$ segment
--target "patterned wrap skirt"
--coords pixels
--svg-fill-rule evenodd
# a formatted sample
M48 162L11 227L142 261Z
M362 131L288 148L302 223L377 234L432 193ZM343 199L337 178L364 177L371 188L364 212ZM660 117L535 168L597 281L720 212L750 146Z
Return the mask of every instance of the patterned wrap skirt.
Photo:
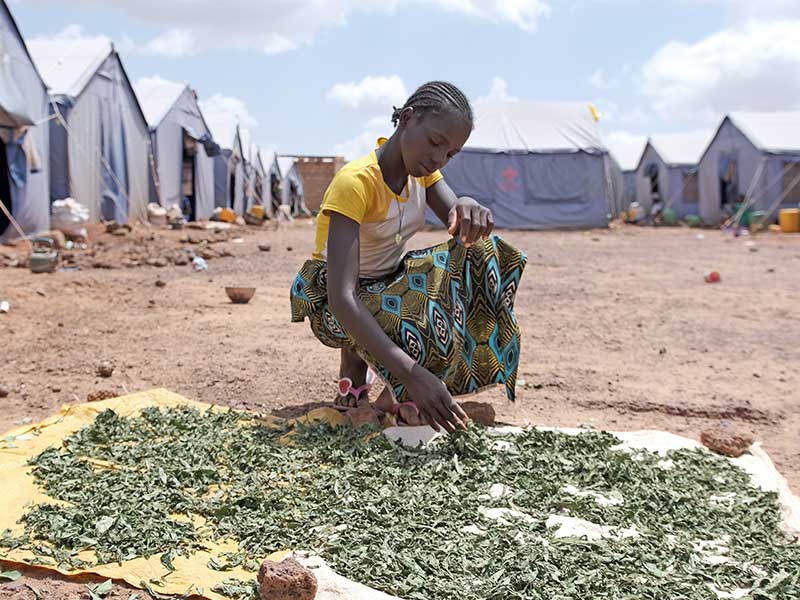
M455 238L433 247L408 253L396 272L378 280L363 280L359 282L358 296L391 340L418 363L443 381L453 396L471 393L496 384L504 384L509 400L514 400L520 352L520 330L514 314L514 301L527 260L526 255L493 234L468 248ZM327 262L319 260L308 260L297 276L291 290L291 310L293 323L309 319L313 333L326 346L354 351L375 370L393 391L395 399L401 402L409 400L404 384L371 356L343 329L330 309L327 297Z

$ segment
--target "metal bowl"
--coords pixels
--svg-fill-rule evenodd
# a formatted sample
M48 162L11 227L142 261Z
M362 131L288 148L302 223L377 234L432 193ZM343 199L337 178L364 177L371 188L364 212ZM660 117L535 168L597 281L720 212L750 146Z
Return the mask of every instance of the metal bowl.
M226 294L233 303L238 304L246 304L252 299L256 291L256 287L225 287Z

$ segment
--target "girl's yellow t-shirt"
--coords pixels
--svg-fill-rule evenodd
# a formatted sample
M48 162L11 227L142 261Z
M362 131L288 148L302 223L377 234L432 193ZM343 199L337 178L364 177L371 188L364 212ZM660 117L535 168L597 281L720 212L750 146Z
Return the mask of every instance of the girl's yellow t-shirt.
M400 264L407 251L407 241L424 226L426 207L426 190L444 178L438 170L427 177L417 178L409 176L407 184L401 195L394 194L384 181L375 150L368 155L345 165L335 176L325 194L317 221L315 259L327 260L327 245L331 211L344 215L360 224L360 259L359 274L361 278L378 279L394 272ZM382 138L376 143L381 146L387 139ZM399 233L400 243L396 240Z

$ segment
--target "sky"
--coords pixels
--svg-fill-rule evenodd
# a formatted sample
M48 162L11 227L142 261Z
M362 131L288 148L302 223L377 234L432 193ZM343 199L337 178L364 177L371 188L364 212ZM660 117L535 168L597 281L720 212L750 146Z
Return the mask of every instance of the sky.
M132 81L142 84L162 80L189 84L196 90L213 135L227 146L237 123L247 132L247 138L265 152L320 155L340 154L351 160L371 150L377 136L391 134L390 113L420 84L436 78L454 82L473 100L586 101L600 109L603 138L624 169L634 166L648 135L712 131L728 111L800 109L800 0L72 0L8 0L9 7L26 39L73 39L110 37Z

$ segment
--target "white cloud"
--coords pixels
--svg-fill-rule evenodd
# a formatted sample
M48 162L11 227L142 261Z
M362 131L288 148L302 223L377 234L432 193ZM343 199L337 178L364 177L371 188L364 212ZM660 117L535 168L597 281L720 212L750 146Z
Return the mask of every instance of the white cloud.
M198 49L194 34L190 31L183 29L171 29L151 39L141 50L141 53L155 55L160 55L175 58L196 54Z
M518 100L518 98L513 96L508 93L508 84L506 80L500 77L494 76L492 80L488 94L480 97L474 102L477 104L487 102L514 102Z
M247 137L246 153L251 138L250 131L258 126L258 122L249 110L245 102L239 98L217 94L198 103L215 140L224 147L229 147L233 144L237 123L241 127L243 143Z
M216 0L171 1L167 0L116 0L113 5L138 21L164 29L164 33L151 40L140 44L142 51L155 52L168 56L181 56L217 47L228 47L257 50L272 54L283 52L311 43L320 30L344 25L351 13L367 11L389 13L404 5L415 7L424 4L448 11L497 23L509 23L525 31L535 31L540 20L550 14L549 0L226 0L222 5ZM107 7L109 0L84 0L84 3Z
M380 117L373 117L366 122L360 134L350 139L335 145L333 149L333 154L343 156L349 161L356 159L367 154L375 148L375 143L378 138L383 136L386 137L390 136L393 131L393 127L386 116Z
M366 76L359 82L337 83L329 90L327 98L349 108L358 109L366 108L370 109L377 108L387 109L393 105L400 106L404 103L408 95L405 85L400 77L396 75L389 76Z
M525 31L532 32L536 30L540 19L549 16L551 9L549 3L543 0L436 0L434 1L445 9L496 22L506 21L514 24Z
M592 86L599 90L606 90L609 86L609 82L605 72L601 69L596 70L589 76L588 81Z
M698 2L706 4L710 3L719 4L728 9L731 15L739 19L764 18L775 19L789 17L791 18L800 17L800 4L795 0L695 0Z
M76 24L70 24L58 33L50 35L42 34L31 37L26 40L27 43L32 43L58 41L83 42L87 44L96 44L111 43L111 38L104 35L95 35L87 34L83 26Z
M637 165L647 140L647 136L638 134L623 130L616 130L604 136L604 142L623 170L633 170Z
M673 41L660 48L642 67L642 91L651 101L653 107L662 117L713 120L732 110L778 110L800 108L800 20L750 21L743 25L717 32L693 44Z

